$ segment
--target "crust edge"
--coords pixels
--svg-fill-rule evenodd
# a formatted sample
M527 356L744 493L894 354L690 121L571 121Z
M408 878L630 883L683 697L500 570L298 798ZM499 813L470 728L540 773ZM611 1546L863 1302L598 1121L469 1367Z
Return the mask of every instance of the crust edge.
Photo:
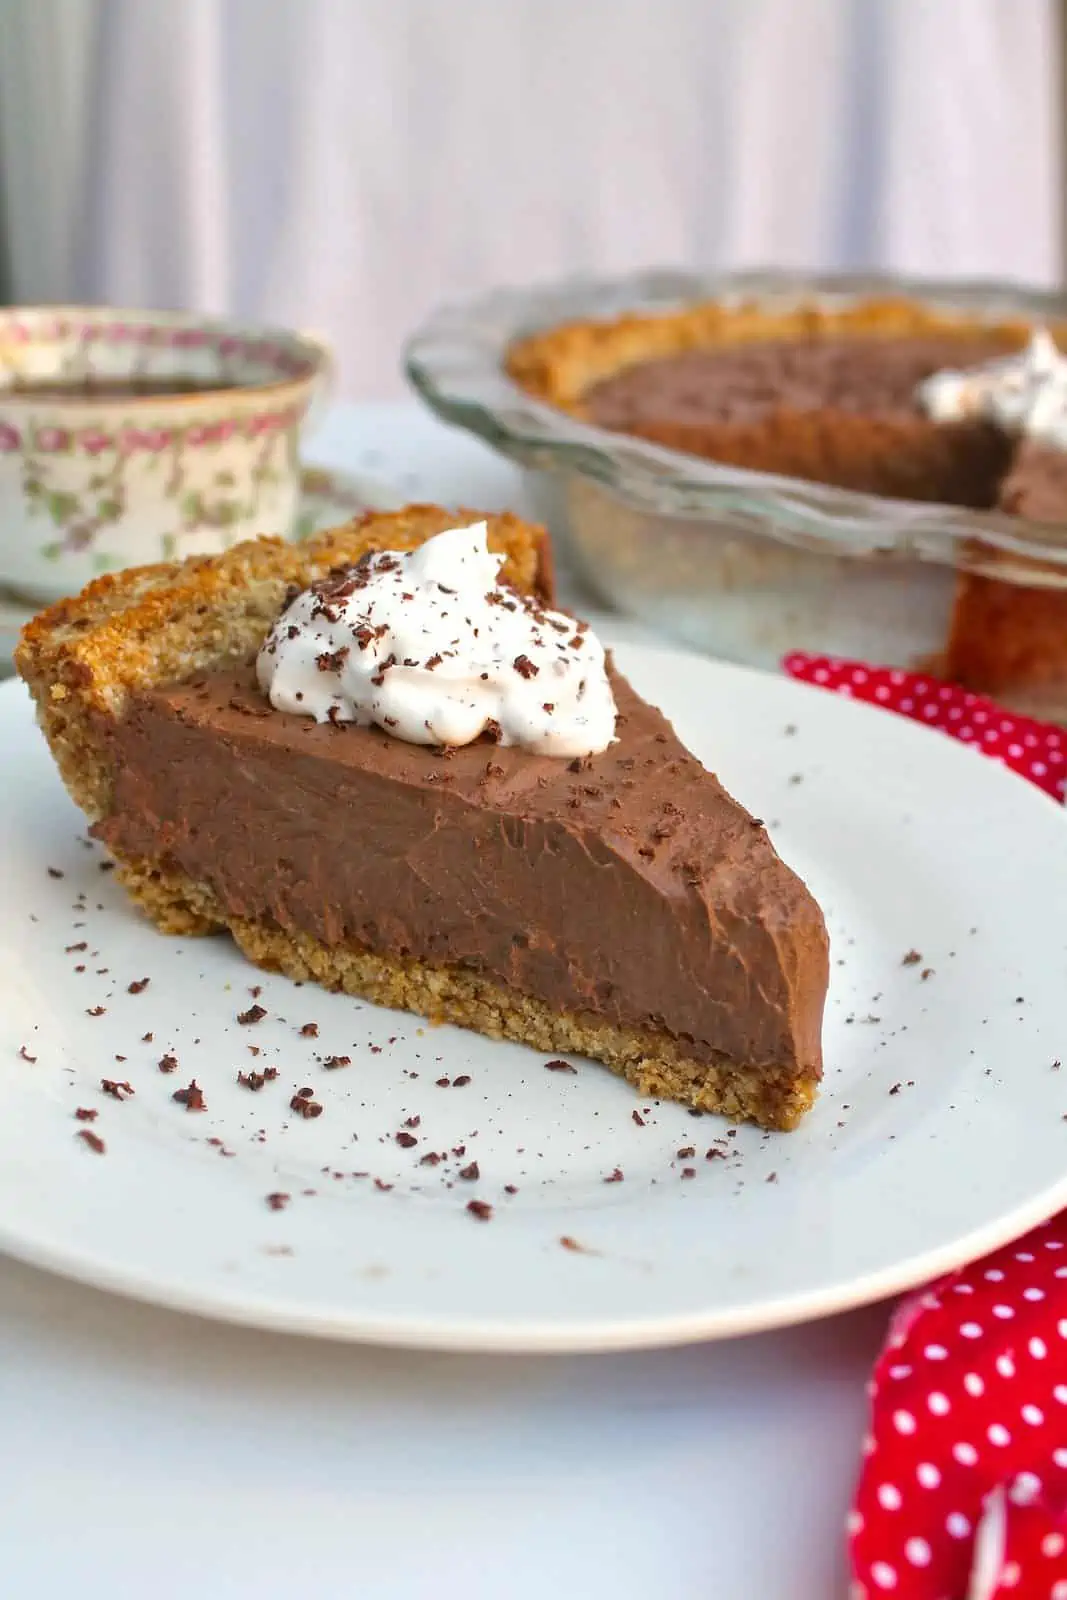
M555 594L551 549L546 531L509 513L490 515L467 509L450 510L430 505L414 505L397 512L369 514L297 545L272 537L242 542L221 555L133 568L95 580L77 595L48 606L25 626L16 645L14 666L34 697L38 719L71 797L94 820L106 811L111 783L106 731L132 694L247 658L257 649L281 609L290 583L305 587L336 566L353 562L372 549L408 549L458 523L486 519L491 548L504 554L503 577L551 604Z
M533 397L579 417L584 414L583 397L592 386L630 366L688 350L756 341L839 335L896 336L936 332L966 335L979 330L1026 338L1033 321L1017 316L990 321L964 313L954 313L901 297L883 297L836 308L811 302L784 311L770 311L753 300L730 305L713 299L670 313L627 313L610 320L583 319L560 324L514 342L505 355L505 369L514 382ZM1052 331L1067 335L1067 324L1055 324Z

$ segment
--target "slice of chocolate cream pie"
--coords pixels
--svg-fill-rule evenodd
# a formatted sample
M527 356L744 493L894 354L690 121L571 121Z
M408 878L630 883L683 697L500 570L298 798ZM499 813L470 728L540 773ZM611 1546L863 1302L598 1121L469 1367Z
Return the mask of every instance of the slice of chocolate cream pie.
M587 626L555 610L547 537L516 519L417 507L367 518L299 546L262 539L219 556L122 572L45 611L26 627L15 656L66 786L115 860L126 890L162 932L182 934L228 931L256 965L550 1052L573 1052L602 1061L648 1095L789 1130L811 1105L821 1072L821 1025L828 978L827 932L815 899L775 852L765 831L682 746L669 723L619 676Z

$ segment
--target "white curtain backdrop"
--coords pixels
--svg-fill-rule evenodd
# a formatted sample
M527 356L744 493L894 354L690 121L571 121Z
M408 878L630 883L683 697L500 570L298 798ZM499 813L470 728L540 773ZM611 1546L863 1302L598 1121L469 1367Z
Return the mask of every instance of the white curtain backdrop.
M17 77L19 114L0 114L7 202L18 296L53 295L222 309L325 331L340 351L343 388L352 397L402 392L397 360L403 336L433 304L494 284L655 263L883 267L943 275L998 275L1046 283L1060 278L1060 150L1058 8L1051 0L0 0L8 19L0 52L0 107ZM83 40L75 105L56 116L54 82L41 82L41 29L78 26ZM27 259L31 234L48 259ZM63 138L64 158L41 154ZM63 216L40 226L49 205Z

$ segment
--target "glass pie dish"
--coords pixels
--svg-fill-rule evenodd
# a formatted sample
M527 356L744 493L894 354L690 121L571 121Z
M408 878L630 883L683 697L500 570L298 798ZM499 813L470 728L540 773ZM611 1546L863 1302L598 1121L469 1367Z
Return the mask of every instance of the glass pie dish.
M1001 512L886 498L725 464L600 427L538 398L512 379L505 364L512 346L533 333L571 323L608 322L628 313L665 315L710 302L776 316L815 306L833 312L870 301L908 302L978 326L1014 321L1063 327L1067 298L994 283L921 282L882 277L802 277L789 274L650 271L615 280L575 280L554 286L497 291L469 304L439 310L409 339L406 352L407 376L439 417L469 430L529 472L531 497L569 559L600 598L689 645L726 659L773 668L787 652L798 649L935 670L945 649L960 573L974 573L1028 591L1062 591L1067 651L1067 523L1036 523ZM1030 683L999 698L1040 715L1067 716L1067 671L1062 682Z

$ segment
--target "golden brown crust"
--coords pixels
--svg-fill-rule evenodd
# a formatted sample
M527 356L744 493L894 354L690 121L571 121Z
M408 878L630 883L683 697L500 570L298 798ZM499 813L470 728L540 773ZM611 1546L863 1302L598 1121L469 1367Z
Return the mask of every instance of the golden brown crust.
M299 545L272 538L243 542L221 555L131 569L95 580L78 595L47 607L24 628L15 652L15 667L34 695L39 720L72 798L92 819L104 813L111 783L104 730L131 694L251 657L280 611L289 585L304 587L336 566L353 562L369 550L411 548L443 529L480 518L484 513L416 505L391 513L372 513ZM510 514L488 516L490 547L506 555L502 574L517 586L550 602L554 597L551 551L546 532Z
M609 321L583 320L562 324L519 340L510 347L504 365L515 382L534 397L581 417L583 396L596 384L630 366L690 350L759 341L857 335L893 336L958 333L962 337L979 331L1023 339L1031 332L1032 322L1018 317L993 322L904 299L885 297L833 308L813 303L774 312L753 302L734 304L710 301L669 313L630 313ZM1052 330L1059 338L1067 334L1067 326L1056 325Z
M457 966L441 966L380 954L353 942L328 947L307 934L281 928L266 919L249 919L228 915L208 886L196 883L184 873L150 863L119 862L119 877L125 889L163 933L189 935L228 931L248 959L260 967L391 1007L466 1027L490 1037L518 1041L545 1052L578 1054L599 1061L629 1081L644 1096L669 1098L692 1107L786 1132L796 1126L814 1101L817 1080L797 1076L795 1067L750 1067L726 1060L710 1063L687 1056L684 1044L667 1032L617 1027L590 1013L559 1013L538 1000Z

